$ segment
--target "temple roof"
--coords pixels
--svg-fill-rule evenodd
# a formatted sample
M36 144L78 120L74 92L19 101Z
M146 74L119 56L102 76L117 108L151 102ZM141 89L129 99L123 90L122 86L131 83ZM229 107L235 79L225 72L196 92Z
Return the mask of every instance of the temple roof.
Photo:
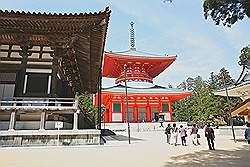
M231 112L232 116L236 116L240 115L241 116L245 115L249 115L250 111L250 99L248 99L242 103L234 108L232 114Z
M127 67L127 81L142 81L153 82L153 79L161 73L168 67L176 60L176 56L172 56L170 57L166 56L162 56L134 50L128 50L130 51L120 52L106 52L104 55L103 72L103 76L106 77L113 78L117 78L115 83L119 83L125 80L123 72L124 72L124 66L126 63Z
M64 14L38 13L6 11L0 11L0 44L7 45L17 45L38 46L48 46L56 52L60 51L60 53L56 54L61 61L60 71L63 71L63 75L66 79L74 92L85 93L96 93L98 88L98 78L101 65L109 19L111 11L107 7L105 10L97 13Z
M250 71L249 67L245 67L247 68L243 68L243 70L239 78L237 83L236 84L231 86L227 88L228 92L228 96L233 97L239 97L245 100L250 98ZM226 91L224 87L223 89L217 90L213 93L216 95L222 96L226 96Z
M177 101L183 98L185 98L192 95L193 94L189 91L185 91L178 89L172 88L168 88L161 86L156 85L151 87L145 88L131 87L127 87L128 93L128 95L163 95L168 96L171 98L172 96L173 101ZM109 94L125 94L125 86L124 86L120 84L112 87L104 88L102 89L102 93L104 94L108 93Z
M93 13L78 13L80 14L74 13L75 14L69 13L70 14L62 13L57 14L55 13L42 13L38 12L38 13L33 12L33 13L28 12L10 11L5 10L5 11L0 10L0 30L6 30L6 32L13 31L21 32L30 31L35 31L41 33L46 32L46 34L55 32L62 33L67 33L71 34L77 32L83 32L88 27L92 27L101 23L105 24L109 20L102 20L107 18L107 14L110 14L110 10L107 8L105 9L107 10ZM8 27L8 29L5 28Z
M231 86L232 87L227 88L228 92L228 96L233 97L239 97L243 99L244 100L248 99L249 97L250 99L250 81L245 81L247 82L244 82L240 84ZM226 96L226 90L224 89L220 89L222 90L218 90L212 93L216 94L214 95L225 96Z
M127 56L136 57L140 58L138 57L151 58L160 58L173 57L177 57L176 55L170 56L164 55L160 55L152 53L145 52L143 51L139 51L135 49L130 49L126 51L116 52L105 52L107 53L119 56Z

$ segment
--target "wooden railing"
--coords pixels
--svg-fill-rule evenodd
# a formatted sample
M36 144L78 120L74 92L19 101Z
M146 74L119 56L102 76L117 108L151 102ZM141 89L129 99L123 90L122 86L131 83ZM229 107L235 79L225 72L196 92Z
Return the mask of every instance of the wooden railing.
M46 98L28 97L15 97L11 99L4 99L0 100L0 110L10 110L14 109L33 110L76 110L78 105L78 98Z

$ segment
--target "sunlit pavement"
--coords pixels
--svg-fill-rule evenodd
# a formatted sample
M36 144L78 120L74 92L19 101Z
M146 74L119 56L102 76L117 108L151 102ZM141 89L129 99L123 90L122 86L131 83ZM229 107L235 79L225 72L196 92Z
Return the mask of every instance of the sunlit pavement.
M55 147L43 147L9 148L0 148L0 166L3 167L55 167L64 167L68 166L73 167L79 166L96 167L100 166L105 167L127 167L131 166L142 167L158 167L181 166L216 166L220 165L220 167L229 166L248 166L250 163L250 146L243 142L234 143L230 136L216 136L216 151L209 151L204 137L200 139L201 145L199 146L192 146L190 137L188 137L188 146L180 146L182 145L175 146L166 144L165 139L166 141L165 135L163 131L157 131L153 132L132 132L131 136L137 139L142 139L140 140L131 140L131 144L129 145L127 140L123 138L120 142L116 140L108 141L106 145L95 146ZM120 132L119 134L128 136L126 132Z

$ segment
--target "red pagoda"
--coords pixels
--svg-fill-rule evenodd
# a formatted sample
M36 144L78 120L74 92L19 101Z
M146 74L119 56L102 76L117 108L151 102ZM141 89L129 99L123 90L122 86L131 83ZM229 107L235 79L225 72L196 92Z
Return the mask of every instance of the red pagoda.
M131 46L130 50L122 52L107 52L104 54L103 73L103 77L116 78L115 81L116 85L114 86L102 89L102 104L105 108L103 119L104 123L122 122L126 122L128 115L130 122L151 122L158 121L160 117L162 120L170 122L173 121L171 103L192 95L190 92L185 92L178 89L168 88L156 85L153 84L153 79L161 73L176 60L176 56L171 57L152 54L136 50L135 45L133 22L131 22L130 39ZM128 94L128 114L126 112L126 105L125 86L121 84L125 82L124 67L126 64L126 81L130 83L128 84L140 82L139 86L127 86ZM146 83L150 83L148 87L142 86ZM97 95L95 99L96 105L98 100Z

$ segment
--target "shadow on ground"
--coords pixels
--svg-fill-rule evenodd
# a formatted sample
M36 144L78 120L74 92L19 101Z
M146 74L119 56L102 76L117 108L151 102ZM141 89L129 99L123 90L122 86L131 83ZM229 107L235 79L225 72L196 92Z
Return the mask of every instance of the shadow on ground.
M188 154L176 157L172 157L169 161L165 163L164 167L203 167L201 166L210 167L250 167L250 147L249 145L245 145L244 147L239 148L235 150L210 150L203 150L192 154Z
M127 136L119 135L111 135L112 138L119 141L127 141L128 139L128 137ZM139 140L137 141L141 140L142 140L142 139L131 137L131 140L135 140L133 141Z

